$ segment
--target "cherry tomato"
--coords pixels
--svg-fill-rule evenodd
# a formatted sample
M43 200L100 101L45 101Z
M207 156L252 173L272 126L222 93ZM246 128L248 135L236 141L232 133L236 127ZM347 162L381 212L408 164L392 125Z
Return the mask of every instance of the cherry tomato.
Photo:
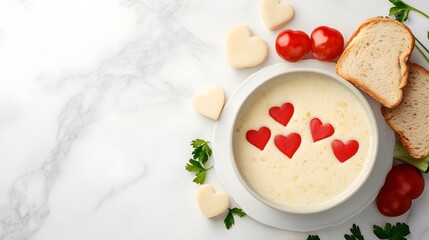
M392 217L401 215L408 211L412 205L412 200L418 198L422 193L424 191L425 181L420 171L408 164L402 164L393 167L386 177L385 183L378 195L376 201L377 207L383 215Z
M420 171L416 168L410 165L406 164L400 164L402 165L395 166L389 173L386 178L385 186L390 188L394 188L403 195L409 196L410 198L414 199L418 197L424 192L425 182Z
M334 59L339 56L342 52L344 47L344 39L341 33L336 29L325 26L320 26L315 28L311 34L310 39L311 37L311 50L314 57L315 58L322 61L329 61Z
M404 198L404 196L400 193L396 191L391 191L391 189L384 187L380 190L380 191L376 199L377 208L383 215L393 217L402 215L410 209L412 205L412 202L410 198Z
M279 56L285 60L291 62L296 62L304 58L305 55L310 51L311 47L311 42L309 36L303 31L287 29L283 31L277 36L276 41L276 50Z

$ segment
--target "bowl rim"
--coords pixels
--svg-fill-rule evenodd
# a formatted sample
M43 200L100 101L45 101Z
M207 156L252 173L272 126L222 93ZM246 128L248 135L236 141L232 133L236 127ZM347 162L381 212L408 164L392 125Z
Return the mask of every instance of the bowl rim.
M379 136L376 120L370 105L361 92L353 85L331 71L327 71L325 68L315 67L313 60L305 60L300 63L298 67L292 67L281 63L266 67L250 76L237 87L229 99L226 105L234 105L233 114L233 120L229 122L227 138L229 160L234 168L234 172L240 183L251 195L266 206L285 212L297 214L309 214L316 213L328 210L337 206L344 202L356 193L364 184L371 173L375 163L378 152ZM366 114L365 114L370 126L371 132L370 143L368 151L368 157L360 174L347 189L338 195L331 199L315 206L295 207L277 204L266 199L251 188L241 175L240 171L237 166L235 159L233 142L234 138L234 128L242 108L252 95L259 89L264 86L272 80L282 75L294 74L297 73L309 73L320 74L334 80L352 92L354 96L358 99ZM321 66L326 65L323 63L317 63Z

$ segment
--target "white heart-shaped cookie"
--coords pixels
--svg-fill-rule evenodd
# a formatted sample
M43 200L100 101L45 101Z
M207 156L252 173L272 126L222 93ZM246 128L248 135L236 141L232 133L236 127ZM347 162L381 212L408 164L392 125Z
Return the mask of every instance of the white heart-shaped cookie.
M211 218L220 215L228 210L230 202L228 194L223 192L215 192L212 186L208 185L203 185L198 188L197 194L197 200L199 207L202 212L207 218Z
M212 86L206 93L202 93L195 96L193 100L193 106L196 111L205 116L214 120L217 120L220 114L224 104L225 98L224 92L222 88L218 86Z
M281 3L280 4L278 0L262 0L262 4L261 9L262 17L265 24L270 30L276 30L282 27L292 19L294 15L294 11L291 5L287 3Z
M239 25L230 31L227 37L227 56L229 64L231 67L239 69L244 68L253 67L263 62L267 56L268 52L268 47L264 40L260 38L253 35L249 28L245 25Z

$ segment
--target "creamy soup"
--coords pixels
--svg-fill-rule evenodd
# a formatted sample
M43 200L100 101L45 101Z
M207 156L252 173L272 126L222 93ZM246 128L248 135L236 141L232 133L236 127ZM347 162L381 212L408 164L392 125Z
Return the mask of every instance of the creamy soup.
M235 159L238 171L249 188L261 198L279 206L302 207L316 206L326 202L338 196L354 183L366 162L371 140L371 132L369 119L359 99L347 88L335 80L323 75L314 73L293 73L278 77L272 80L252 95L243 107L236 121L233 143ZM333 132L316 132L316 142L310 127L310 122L317 118L325 128L327 123L332 126ZM338 139L349 147L347 155L338 157L334 153L332 143ZM254 133L262 128L271 132L266 145L249 141L249 132L253 131L253 137L264 137L262 131ZM284 114L292 116L286 124L287 116L270 116L273 107L281 107L289 103ZM293 149L283 152L282 144ZM352 139L359 147L347 145ZM301 141L295 152L296 146L288 146L298 144L297 137ZM291 105L294 109L291 115ZM285 141L285 137L290 140Z

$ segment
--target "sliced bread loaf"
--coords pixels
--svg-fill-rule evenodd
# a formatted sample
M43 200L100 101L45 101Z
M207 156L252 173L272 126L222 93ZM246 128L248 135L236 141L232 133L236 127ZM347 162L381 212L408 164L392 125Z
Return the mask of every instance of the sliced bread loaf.
M395 20L387 18L378 17L369 19L363 23L351 37L343 53L338 60L336 67L337 74L346 79L384 105L389 108L397 106L402 100L402 89L406 84L408 73L407 60L414 47L414 38L408 27L401 23Z
M412 157L418 158L422 158L429 155L429 71L417 64L409 63L409 74L407 86L403 89L404 93L404 97L402 102L398 106L393 109L382 107L382 114L388 124L395 132L402 144Z

